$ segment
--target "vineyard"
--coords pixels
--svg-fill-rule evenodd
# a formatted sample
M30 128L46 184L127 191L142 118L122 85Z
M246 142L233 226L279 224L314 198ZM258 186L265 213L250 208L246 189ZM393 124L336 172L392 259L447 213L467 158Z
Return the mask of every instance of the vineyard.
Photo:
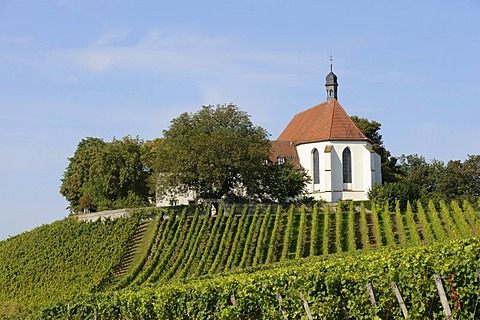
M78 292L85 292L94 291L106 277L110 277L113 269L119 262L130 239L140 221L138 218L130 218L90 223L82 222L72 219L67 219L39 227L33 230L0 242L0 313L2 309L17 308L41 307L59 299L70 299Z
M384 249L358 253L309 258L294 262L290 261L274 264L269 269L238 273L182 283L176 282L154 287L147 286L134 290L112 291L87 295L75 302L57 304L43 311L41 319L283 319L292 319L306 318L300 295L306 300L315 319L401 319L402 315L389 284L394 280L402 292L411 319L444 319L433 277L434 272L440 274L449 290L456 293L458 302L452 312L456 319L474 319L474 308L478 302L479 289L475 269L479 266L480 252L480 241L477 237L429 245L424 245L403 249ZM366 282L372 282L378 300L374 307L370 301L366 289ZM283 297L280 303L277 295Z
M131 218L105 222L85 223L67 220L38 228L31 232L0 242L0 255L15 251L15 256L0 256L0 309L20 302L39 307L63 301L44 310L42 319L70 318L75 319L94 318L98 319L245 318L281 318L280 306L276 293L284 297L281 304L290 317L299 317L302 309L300 291L309 302L316 319L328 316L358 318L361 311L366 319L388 313L394 318L401 315L397 305L392 304L393 293L387 290L393 280L398 283L413 314L421 318L436 318L442 315L432 275L439 272L444 278L453 274L457 277L448 284L455 288L464 306L455 312L470 315L479 289L475 271L479 266L480 243L477 239L480 226L479 204L466 202L436 203L431 201L427 204L415 203L402 212L398 204L392 213L386 205L346 202L331 206L317 207L247 206L222 209L215 215L201 208L189 208L182 211L148 209ZM379 294L378 306L372 310L365 287L370 280ZM44 249L38 251L34 241L49 243ZM21 265L32 256L31 271ZM33 236L37 234L53 233L40 240ZM233 293L237 303L231 303ZM25 260L17 260L23 253Z
M401 212L397 204L395 212L388 211L388 204L382 210L374 206L368 211L363 202L356 206L353 202L339 203L334 210L328 206L320 210L316 205L308 209L304 206L299 208L292 206L284 209L280 206L268 207L262 210L260 205L253 209L247 206L237 213L235 206L212 217L209 212L197 212L188 214L186 209L174 219L170 219L171 214L165 212L155 220L156 236L151 238L150 251L137 263L132 273L120 279L112 279L110 289L117 289L151 283L164 283L177 279L184 279L229 272L271 263L335 253L354 252L358 250L386 247L391 248L401 248L451 239L477 236L480 226L480 217L473 206L467 202L460 204L455 201L447 205L442 200L437 206L431 201L425 209L421 203L416 204L416 213L409 204L405 212Z

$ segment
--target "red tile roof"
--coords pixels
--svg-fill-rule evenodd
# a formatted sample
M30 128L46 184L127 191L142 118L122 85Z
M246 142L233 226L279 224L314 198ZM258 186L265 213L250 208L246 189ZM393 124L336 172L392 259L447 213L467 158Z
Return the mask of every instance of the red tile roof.
M294 145L312 142L335 140L369 140L356 126L336 99L332 99L331 101L322 103L297 114L293 118L278 138L278 140L285 140L292 141Z
M300 167L300 164L298 154L296 148L291 141L275 140L271 141L270 156L270 162L277 164L278 163L278 159L282 157L285 158L285 161L290 162L292 165Z

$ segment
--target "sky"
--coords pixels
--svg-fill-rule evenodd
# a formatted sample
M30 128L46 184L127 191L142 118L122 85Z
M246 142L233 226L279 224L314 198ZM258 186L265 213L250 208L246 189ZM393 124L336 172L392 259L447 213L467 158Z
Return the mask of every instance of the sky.
M275 140L294 115L325 100L325 77L329 71L329 56L333 55L333 69L339 79L338 100L348 113L380 122L384 144L393 155L418 154L429 160L465 160L467 155L480 154L480 63L480 0L449 1L441 0L367 1L279 0L128 1L94 0L0 0L0 240L66 217L68 202L58 193L63 173L79 142L86 137L97 137L109 141L129 135L147 140L160 137L172 119L184 112L196 112L203 105L233 103L250 115L253 123L266 129Z

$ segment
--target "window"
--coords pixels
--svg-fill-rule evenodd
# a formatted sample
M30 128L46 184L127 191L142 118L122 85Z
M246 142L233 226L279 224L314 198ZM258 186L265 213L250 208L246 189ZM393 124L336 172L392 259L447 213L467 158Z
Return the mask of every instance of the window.
M314 184L319 184L320 182L320 172L319 158L319 153L317 149L313 149L312 152L312 168Z
M279 157L278 159L277 157L278 163L279 165L280 163L280 165L285 163L285 157Z
M345 148L342 154L343 172L343 183L351 183L352 181L352 169L351 156L351 152L349 148L347 148L349 147Z

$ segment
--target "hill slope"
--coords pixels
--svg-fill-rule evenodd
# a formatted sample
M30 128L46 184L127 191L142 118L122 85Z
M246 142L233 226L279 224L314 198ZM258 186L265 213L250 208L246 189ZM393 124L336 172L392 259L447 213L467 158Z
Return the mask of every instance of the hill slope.
M37 308L61 299L69 299L79 293L93 291L110 275L113 269L119 262L139 220L138 218L131 218L89 223L68 218L35 229L0 242L0 310L17 307L28 308Z
M16 315L42 308L57 301L73 301L74 297L89 292L112 292L125 288L136 290L140 287L166 286L170 283L175 283L226 274L240 273L248 269L268 269L272 265L305 261L301 258L320 256L328 257L332 254L354 255L358 257L374 248L405 248L469 237L477 236L480 229L479 211L467 202L460 204L454 201L450 204L430 202L425 208L420 204L414 213L410 206L405 212L374 209L368 211L362 204L344 203L331 210L328 206L321 209L315 206L311 208L253 207L233 208L213 216L199 208L193 211L147 210L130 218L103 222L87 223L69 219L41 227L4 241L0 242L0 315ZM157 219L141 220L141 216L150 217L155 214Z

